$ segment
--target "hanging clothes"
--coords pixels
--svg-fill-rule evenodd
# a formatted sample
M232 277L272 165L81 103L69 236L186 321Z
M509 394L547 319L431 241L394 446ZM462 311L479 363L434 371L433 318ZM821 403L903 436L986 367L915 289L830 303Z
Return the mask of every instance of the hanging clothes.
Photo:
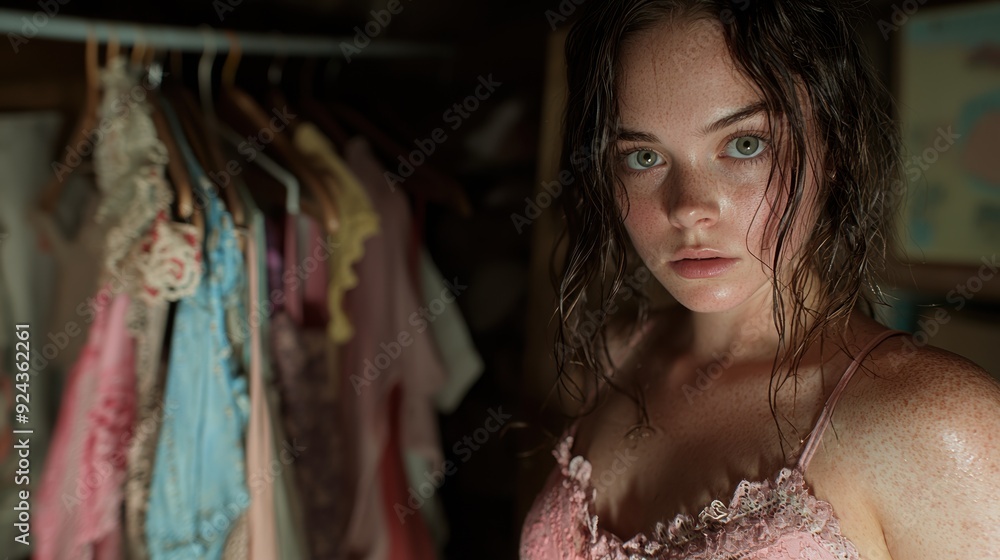
M447 380L434 399L439 413L450 414L454 412L466 394L483 373L484 364L473 342L466 323L457 303L433 308L438 313L430 324L430 329L447 374ZM451 289L445 281L426 248L422 247L420 253L420 282L423 305L430 308L435 301L443 301ZM433 535L440 550L447 544L449 530L444 510L435 491L435 496L428 497L420 510ZM426 473L434 472L434 467L424 455L414 451L405 451L404 456L409 487L416 488L427 482ZM455 297L461 294L451 294Z
M364 256L364 242L380 231L379 218L365 189L351 170L336 152L331 141L313 124L306 122L296 126L293 140L295 148L311 159L318 168L331 175L334 180L327 182L338 204L341 223L339 230L332 237L331 243L336 249L330 256L331 281L329 285L329 303L331 319L329 324L330 338L338 344L348 341L355 331L350 318L344 311L343 296L358 284L358 278L353 266Z
M161 357L169 303L194 293L200 279L201 255L194 226L170 222L168 218L172 194L165 177L166 147L156 135L149 104L144 96L135 96L143 72L128 68L124 56L110 61L101 74L103 95L97 113L105 131L93 151L99 202L88 223L105 231L100 253L102 258L93 260L112 278L111 286L114 291L125 291L131 298L126 324L135 341L135 421L125 441L127 458L124 513L125 549L131 559L142 560L148 557L143 535L144 514L152 472L152 456L161 419L167 413L160 405L164 372Z
M53 368L57 371L68 371L76 362L94 316L86 311L86 303L97 291L100 277L104 269L103 258L107 229L96 223L95 216L100 198L96 193L93 179L77 172L68 178L62 196L61 203L52 214L33 207L28 216L37 234L37 246L45 253L51 255L56 274L51 296L51 308L48 322L52 327L48 342L61 349L47 364L45 369ZM71 206L77 215L71 221L59 215L65 206ZM64 222L79 221L70 233L65 233ZM121 291L126 287L117 282L113 287Z
M223 556L224 560L277 557L277 525L274 515L274 501L273 480L257 484L253 481L267 476L266 471L270 465L270 440L272 436L272 428L267 409L261 372L260 327L259 309L258 248L254 227L259 214L254 204L245 194L245 187L233 181L228 188L237 188L250 220L250 230L240 231L246 244L247 306L247 325L249 329L249 344L244 344L243 363L248 375L250 406L245 448L246 456L246 470L251 503L228 538ZM253 532L253 539L249 538L248 532Z
M294 470L299 490L305 530L311 558L339 558L346 518L343 475L341 469L344 454L333 373L329 367L331 346L326 335L328 273L317 256L330 255L317 225L303 216L286 215L281 244L285 250L281 258L270 257L268 263L282 267L283 272L271 271L272 277L280 275L284 297L283 306L274 316L271 323L272 354L281 392L283 426L296 456ZM298 247L299 226L304 220L308 227L304 251ZM303 319L309 315L318 319L311 325ZM279 249L273 243L269 249L273 255ZM278 242L277 234L270 238Z
M347 542L353 555L360 558L381 559L407 551L411 558L434 558L429 535L420 515L400 517L398 505L405 507L410 496L400 485L385 487L381 481L406 479L399 446L418 451L440 470L443 462L433 398L444 382L445 374L431 336L419 314L421 304L408 269L407 249L410 232L410 210L404 194L391 190L365 139L354 138L345 145L345 158L354 174L359 178L380 217L382 231L366 241L364 255L356 269L361 282L345 296L345 308L357 326L355 336L342 347L341 366L343 400L347 415L346 425L352 427L352 473L355 492ZM410 541L399 546L389 545L389 523L404 528L404 533L396 536ZM393 388L400 388L398 422L393 422ZM394 440L393 423L399 431L398 443L390 451L387 443ZM397 456L387 458L387 451Z
M183 411L165 416L159 435L146 522L146 536L152 560L177 560L195 558L217 559L221 557L227 536L250 502L246 482L243 443L249 405L245 378L237 377L237 357L226 331L233 328L227 321L227 308L244 319L243 299L244 265L231 218L184 141L181 126L169 105L164 103L163 110L178 141L186 164L191 172L198 199L204 202L205 224L205 268L195 294L178 302L173 327L164 400L165 409Z
M249 558L253 560L267 560L271 558L302 560L306 558L304 548L305 540L299 496L295 485L294 466L297 457L284 446L287 442L278 411L278 396L273 388L274 379L268 350L270 295L268 291L266 253L267 249L264 216L243 184L239 184L241 196L249 217L248 262L248 276L250 280L250 292L249 323L251 327L251 344L247 346L249 354L251 412L247 438L247 470L248 486L252 492L249 519L251 531Z
M46 466L43 473L38 506L38 520L34 525L39 536L34 557L40 560L61 559L116 559L121 557L120 510L125 473L125 451L134 416L134 342L127 332L126 319L129 303L129 296L122 294L97 301L95 321L79 360L70 373Z
M147 560L149 556L145 538L145 522L157 442L161 423L166 416L179 413L177 409L165 409L163 402L163 391L167 368L162 355L164 337L166 333L169 305L165 302L147 308L145 334L138 339L136 363L136 423L127 452L127 476L125 486L125 502L124 521L126 540L126 557L130 560Z
M94 221L108 225L104 251L106 270L128 289L135 301L129 323L137 337L145 333L145 314L148 307L179 300L195 293L201 276L201 257L197 231L194 226L170 221L169 216L173 196L164 175L168 157L166 147L158 137L151 115L151 108L145 97L135 96L136 88L140 88L141 71L127 68L124 56L110 61L102 76L104 94L97 114L106 130L94 150L94 166L101 195ZM142 349L153 347L143 344Z
M49 517L40 535L37 558L118 558L121 554L122 521L120 513L126 476L126 456L134 433L137 367L145 367L152 342L143 337L148 306L161 302L170 294L180 294L191 289L190 258L184 258L194 251L184 230L167 228L164 218L171 196L163 178L164 147L153 134L149 108L142 100L127 97L138 82L138 73L128 71L119 57L101 73L104 96L97 111L105 130L94 150L94 164L100 196L92 221L108 231L99 250L109 259L93 261L104 265L105 286L89 301L89 309L76 312L95 316L112 300L115 313L108 332L91 332L90 339L101 340L104 362L93 363L93 355L85 355L74 368L72 387L63 393L58 436L52 446L53 460L47 465L43 491L47 504L40 509ZM62 249L59 233L44 214L35 216L47 245L59 254ZM75 485L77 507L68 507L65 486ZM56 494L64 501L62 510L50 502ZM123 99L131 102L128 112L120 110ZM72 430L79 429L82 416L85 437ZM87 521L81 524L70 519L74 514ZM85 254L73 254L74 258L87 258ZM81 494L81 483L90 491Z
M451 414L458 406L467 393L479 378L484 370L484 363L475 346L465 321L458 305L444 305L430 324L436 346L444 364L447 375L447 381L435 397L435 402L439 411L445 414ZM420 255L420 273L423 302L427 305L436 300L444 300L452 289L445 281L426 248L422 248ZM460 293L450 295L457 297Z

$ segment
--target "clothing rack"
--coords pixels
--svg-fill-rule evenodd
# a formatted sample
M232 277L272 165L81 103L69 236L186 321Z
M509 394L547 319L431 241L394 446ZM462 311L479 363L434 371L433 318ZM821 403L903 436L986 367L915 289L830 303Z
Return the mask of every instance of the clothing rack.
M447 58L453 56L453 49L439 45L424 45L409 42L373 39L365 47L356 47L354 37L294 36L272 33L229 32L204 25L197 29L172 26L138 24L109 20L94 20L56 13L51 16L41 10L33 12L20 10L0 9L0 31L3 35L16 34L30 40L37 38L84 42L92 32L100 43L106 43L113 40L124 46L139 44L153 48L197 52L209 50L219 53L228 52L233 46L234 36L241 53L250 55L316 56L342 57L346 45L352 57L393 58L425 58L438 57ZM25 27L35 32L30 36L25 33Z

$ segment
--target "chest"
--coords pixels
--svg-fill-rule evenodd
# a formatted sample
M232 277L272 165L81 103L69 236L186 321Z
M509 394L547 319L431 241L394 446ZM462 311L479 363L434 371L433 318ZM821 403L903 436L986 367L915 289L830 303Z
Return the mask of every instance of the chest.
M650 531L660 521L671 520L678 512L696 516L715 499L727 505L740 481L772 479L782 467L793 465L823 403L824 385L817 375L814 382L801 381L793 400L791 387L777 399L778 424L771 410L768 389L769 371L754 371L748 367L727 371L728 378L697 385L659 386L655 383L645 386L651 430L637 430L638 414L635 403L625 395L610 393L597 411L580 422L572 454L584 456L592 466L591 481L596 490L594 507L606 529L622 537Z

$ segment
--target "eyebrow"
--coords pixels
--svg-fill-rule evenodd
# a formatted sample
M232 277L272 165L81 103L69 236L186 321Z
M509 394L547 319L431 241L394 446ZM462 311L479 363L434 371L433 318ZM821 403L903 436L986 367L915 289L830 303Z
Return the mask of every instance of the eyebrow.
M701 135L706 136L725 128L731 125L766 111L766 103L761 101L742 108L708 125L701 130Z
M758 102L742 108L707 125L700 130L700 135L706 136L739 122L766 111L766 104L763 102ZM624 128L621 128L617 133L615 140L625 142L656 143L660 140L651 133Z
M653 143L658 143L658 138L651 133L622 128L618 130L615 140L622 142Z

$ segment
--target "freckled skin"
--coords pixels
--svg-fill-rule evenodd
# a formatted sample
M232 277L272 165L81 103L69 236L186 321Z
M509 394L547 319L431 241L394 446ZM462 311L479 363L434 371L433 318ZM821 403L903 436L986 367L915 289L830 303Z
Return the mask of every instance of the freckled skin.
M628 203L624 223L638 253L656 277L686 308L699 312L738 312L764 300L770 289L769 265L774 255L763 244L765 224L775 205L775 185L765 197L773 149L766 149L757 158L741 159L726 154L734 134L767 136L768 118L762 113L706 136L700 132L704 125L761 100L751 85L732 65L718 29L706 21L665 33L663 27L637 36L623 52L624 77L619 92L623 128L652 134L658 142L620 142L623 153L640 149L655 151L663 161L637 176L620 173ZM690 281L679 276L666 265L677 250L690 247L715 249L723 256L738 259L738 264L722 278ZM815 197L815 184L811 175L807 179L807 197ZM800 229L797 241L787 253L792 254L806 232Z
M797 382L778 393L786 446L783 454L768 401L768 387L777 340L771 317L771 273L771 250L765 221L782 204L766 186L774 145L762 152L760 165L746 165L726 150L734 136L767 135L767 118L762 113L704 136L702 127L759 100L751 84L734 69L717 24L702 21L660 25L631 39L622 55L623 76L618 88L623 128L652 136L656 141L621 141L617 147L625 154L644 149L656 153L656 162L636 175L627 174L628 162L621 163L623 221L639 257L682 307L654 314L641 341L626 341L611 335L612 356L620 356L618 375L642 387L655 434L638 440L622 440L636 419L634 402L613 391L603 393L597 412L582 419L573 451L591 461L595 480L612 469L616 451L626 447L639 458L625 470L605 477L595 505L603 528L627 538L681 512L696 514L714 498L727 503L739 481L772 478L782 466L793 464L825 401L857 350L885 328L857 312L848 321L846 353L833 338L808 351L797 373ZM993 502L1000 493L1000 388L984 371L960 357L928 347L910 351L894 336L873 351L844 393L805 478L817 496L832 503L843 531L865 559L1000 558L1000 507ZM710 248L737 262L719 277L690 280L677 275L668 264L682 248ZM810 205L797 221L784 257L792 261L816 220ZM696 375L728 352L736 357L707 384ZM807 174L805 199L814 207L815 173ZM746 329L749 324L764 325L766 329Z

